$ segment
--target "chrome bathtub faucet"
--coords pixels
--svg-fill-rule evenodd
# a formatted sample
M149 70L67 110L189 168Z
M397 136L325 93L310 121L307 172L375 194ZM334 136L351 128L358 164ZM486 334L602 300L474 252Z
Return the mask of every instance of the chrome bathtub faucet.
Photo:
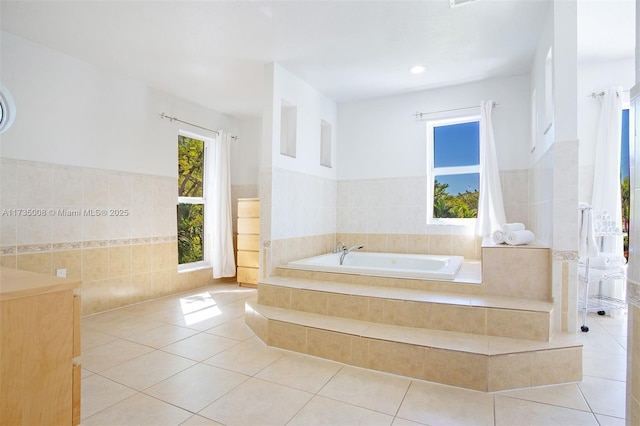
M346 245L342 242L338 242L335 249L334 249L333 253L337 253L341 252L346 249Z
M365 246L361 245L357 245L347 249L346 246L343 245L343 250L342 254L340 258L340 265L343 265L343 262L346 255L350 253L351 250L358 249L358 250L363 248Z

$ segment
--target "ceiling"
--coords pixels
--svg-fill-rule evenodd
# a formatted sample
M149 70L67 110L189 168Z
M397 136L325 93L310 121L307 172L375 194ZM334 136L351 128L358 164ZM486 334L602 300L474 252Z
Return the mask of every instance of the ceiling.
M546 0L480 0L450 9L449 0L317 1L120 1L80 0L14 1L0 0L0 25L3 30L52 48L110 71L136 79L147 85L218 111L240 117L261 115L264 63L277 62L335 101L344 102L451 85L494 77L525 74L529 72L550 2ZM579 0L579 60L595 61L634 56L635 4L634 0ZM424 64L428 71L419 75L410 74L407 69L416 64Z

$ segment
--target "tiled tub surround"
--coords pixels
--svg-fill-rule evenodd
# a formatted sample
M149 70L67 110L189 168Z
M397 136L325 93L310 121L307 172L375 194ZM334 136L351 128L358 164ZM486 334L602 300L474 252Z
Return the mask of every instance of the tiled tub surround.
M545 247L535 246L497 246L493 245L482 247L482 281L485 287L487 295L506 296L517 297L530 300L544 301L548 302L552 300L551 293L551 250Z
M483 275L480 260L466 261L454 281L404 279L296 270L284 266L276 268L275 275L264 279L258 287L258 300L247 305L246 323L269 345L381 371L482 391L493 391L579 381L582 377L582 345L576 339L575 333L557 333L556 308L550 298L551 250L544 247L482 247L483 259L495 270ZM365 235L339 235L347 245L363 241ZM384 235L384 242L391 240L395 249L398 235ZM400 239L409 243L414 235Z
M273 268L270 274L275 274L275 268L283 266L289 262L332 252L335 248L338 241L350 246L364 244L363 251L390 253L449 255L459 255L470 261L478 261L481 257L481 237L465 235L437 235L387 234L373 234L337 233L282 239L270 241L270 251Z
M462 236L474 230L463 226L439 225L431 225L424 223L427 216L427 176L413 177L340 180L337 185L336 226L338 234L347 233L374 235L399 235ZM528 223L529 207L529 174L528 170L504 170L500 172L506 218L510 222L519 222ZM481 252L477 251L465 257L479 258ZM376 249L370 251L393 251Z
M247 305L246 322L262 340L269 345L371 369L482 391L492 391L578 381L582 379L581 346L572 334L560 333L549 339L552 304L540 302L534 308L530 303L504 298L474 296L465 298L461 296L393 288L373 287L278 277L273 277L258 287L258 301Z
M385 324L480 335L507 337L548 342L555 335L551 319L552 303L527 301L520 299L492 296L470 295L410 289L400 287L366 286L355 284L284 277L271 277L260 284L258 304L322 315Z
M206 285L213 282L211 268L187 273L177 273L176 220L177 179L173 178L67 166L2 158L0 162L0 212L6 212L0 215L0 262L2 266L55 275L57 269L66 269L67 277L83 280L82 293L83 314L93 313ZM46 212L43 216L19 216L9 213L12 209L33 209ZM125 213L120 216L99 216L84 213L98 210L117 210Z

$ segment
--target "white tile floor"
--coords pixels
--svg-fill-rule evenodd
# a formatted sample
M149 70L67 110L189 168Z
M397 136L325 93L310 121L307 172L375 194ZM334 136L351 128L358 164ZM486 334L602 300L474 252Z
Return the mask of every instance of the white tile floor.
M584 344L584 380L580 383L494 393L476 392L353 367L265 346L244 324L244 300L255 295L255 291L226 283L86 317L82 321L82 425L88 425L392 425L470 424L506 425L624 425L626 357L626 314L615 318L589 315L589 333L578 333Z

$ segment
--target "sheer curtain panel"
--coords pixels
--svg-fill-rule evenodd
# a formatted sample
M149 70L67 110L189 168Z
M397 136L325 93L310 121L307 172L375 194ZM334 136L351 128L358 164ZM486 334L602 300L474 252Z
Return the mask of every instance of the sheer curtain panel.
M615 228L622 229L621 194L620 168L622 122L622 87L613 87L604 91L601 101L601 109L596 140L596 159L594 167L594 180L591 206L594 212L606 211L615 222ZM603 239L600 251L618 254L623 254L623 246L622 237L608 237Z
M236 272L232 234L232 217L230 183L230 145L231 137L220 131L208 153L209 168L207 187L207 200L212 201L208 204L206 221L208 226L207 237L211 249L210 260L213 270L213 278L231 277L235 276Z
M480 182L478 208L478 215L476 225L476 234L484 237L488 237L495 231L499 230L506 222L500 178L498 167L492 120L493 100L481 101L480 136Z

